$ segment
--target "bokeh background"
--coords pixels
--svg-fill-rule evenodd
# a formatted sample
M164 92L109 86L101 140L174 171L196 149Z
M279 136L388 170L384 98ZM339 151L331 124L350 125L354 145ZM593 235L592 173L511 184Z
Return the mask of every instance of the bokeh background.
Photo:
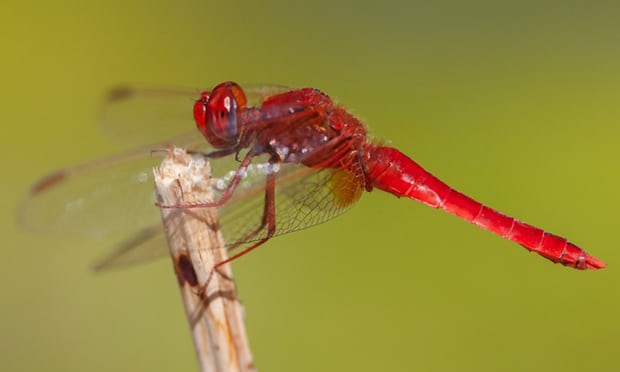
M88 269L93 261L111 248L99 242L39 236L20 230L13 215L31 182L52 169L117 151L123 147L103 134L94 115L107 87L127 83L208 88L221 81L264 82L321 88L362 118L376 136L391 142L455 187L509 214L568 237L608 263L610 268L597 272L580 272L552 264L512 244L439 211L377 192L367 194L351 212L326 224L277 239L233 265L257 367L262 371L535 371L618 370L620 283L618 246L620 129L620 7L615 1L570 1L306 2L270 1L256 2L187 1L109 2L9 2L0 7L2 168L0 219L3 238L0 277L0 357L3 371L195 370L194 354L170 263L165 259L118 272L96 275Z

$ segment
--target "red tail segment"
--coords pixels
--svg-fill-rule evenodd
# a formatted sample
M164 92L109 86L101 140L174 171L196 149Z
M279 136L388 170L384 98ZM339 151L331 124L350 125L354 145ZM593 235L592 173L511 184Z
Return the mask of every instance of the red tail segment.
M406 197L417 200L432 207L440 208L480 227L520 244L526 248L556 263L582 270L605 268L605 263L589 255L580 248L565 239L505 215L476 201L469 197L453 189L428 172L411 159L394 148L378 146L369 146L368 151L368 165L365 170L369 185L391 193L399 197Z

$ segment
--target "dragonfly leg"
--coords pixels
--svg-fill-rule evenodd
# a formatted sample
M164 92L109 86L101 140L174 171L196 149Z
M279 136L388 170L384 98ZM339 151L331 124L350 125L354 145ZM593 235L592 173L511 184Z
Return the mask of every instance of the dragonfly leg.
M165 205L158 202L155 203L157 207L164 208L178 208L182 209L199 208L219 207L225 204L232 196L253 158L256 154L251 150L244 158L238 168L235 174L221 196L220 199L214 202L206 203L185 204L171 205Z
M265 243L275 234L276 228L275 199L275 173L271 171L267 174L264 207L262 219L260 226L241 240L244 241L256 235L267 225L267 235L253 244L232 256L222 261L215 264L211 269L204 284L199 289L198 294L200 298L205 299L206 290L213 276L216 272L221 275L218 269L227 264L245 255Z

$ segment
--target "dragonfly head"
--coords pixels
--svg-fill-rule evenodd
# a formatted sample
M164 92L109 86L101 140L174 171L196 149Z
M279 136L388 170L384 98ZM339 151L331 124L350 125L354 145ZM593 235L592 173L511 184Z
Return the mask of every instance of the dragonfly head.
M239 111L245 107L247 103L247 99L241 87L233 82L225 82L218 85L210 92L202 92L200 98L194 103L194 117L197 127L210 144L216 148L228 148L232 147L238 143L240 136Z

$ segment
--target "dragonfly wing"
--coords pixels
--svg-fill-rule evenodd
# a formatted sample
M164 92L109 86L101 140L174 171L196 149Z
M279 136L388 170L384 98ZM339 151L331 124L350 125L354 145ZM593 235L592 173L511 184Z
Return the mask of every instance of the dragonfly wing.
M32 231L98 238L120 235L124 233L139 231L149 227L159 220L159 214L154 205L153 167L160 163L166 150L173 145L193 149L203 148L205 141L194 131L165 142L140 147L126 152L57 171L41 179L32 186L21 206L19 218L22 225Z
M324 168L310 168L296 164L282 164L276 174L275 199L276 230L274 236L280 235L310 227L326 221L344 212L361 196L363 189L354 175L347 171ZM242 181L239 187L243 191L238 193L225 205L220 210L220 225L227 247L235 246L265 238L267 233L266 226L262 226L265 201L266 178L263 174L263 179L246 184ZM248 189L244 190L247 185Z
M34 231L101 238L150 226L157 219L157 210L154 206L154 197L152 167L161 160L159 156L151 157L150 148L141 148L116 156L57 171L39 181L32 187L21 208L20 220L24 226Z
M169 254L166 243L166 239L160 222L150 227L140 231L119 243L114 251L106 255L95 264L94 269L97 271L105 271L145 262L158 258L166 256Z
M278 170L276 181L276 231L274 236L280 235L310 227L331 219L346 211L360 196L363 190L350 173L325 169L317 170L289 164ZM266 237L267 232L266 227L261 227L264 209L265 182L258 182L255 177L265 178L266 163L260 163L255 167L263 169L241 182L239 192L224 206L220 208L220 227L226 242L226 246L236 248ZM169 255L160 221L154 225L140 231L120 243L116 250L99 261L95 267L99 272L144 262Z
M180 133L186 132L195 127L193 116L193 106L196 99L200 97L200 89L168 88L162 88L142 86L121 86L110 90L105 99L100 110L100 120L105 132L125 143L140 144L161 142L174 137ZM244 88L248 99L248 105L260 107L263 101L269 96L287 91L292 88L276 85L250 85Z
M186 89L171 89L129 86L123 86L110 90L100 110L100 121L104 130L115 138L125 143L136 144L155 143L164 141L177 135L188 131L195 127L192 108L195 98L200 93L196 90Z

